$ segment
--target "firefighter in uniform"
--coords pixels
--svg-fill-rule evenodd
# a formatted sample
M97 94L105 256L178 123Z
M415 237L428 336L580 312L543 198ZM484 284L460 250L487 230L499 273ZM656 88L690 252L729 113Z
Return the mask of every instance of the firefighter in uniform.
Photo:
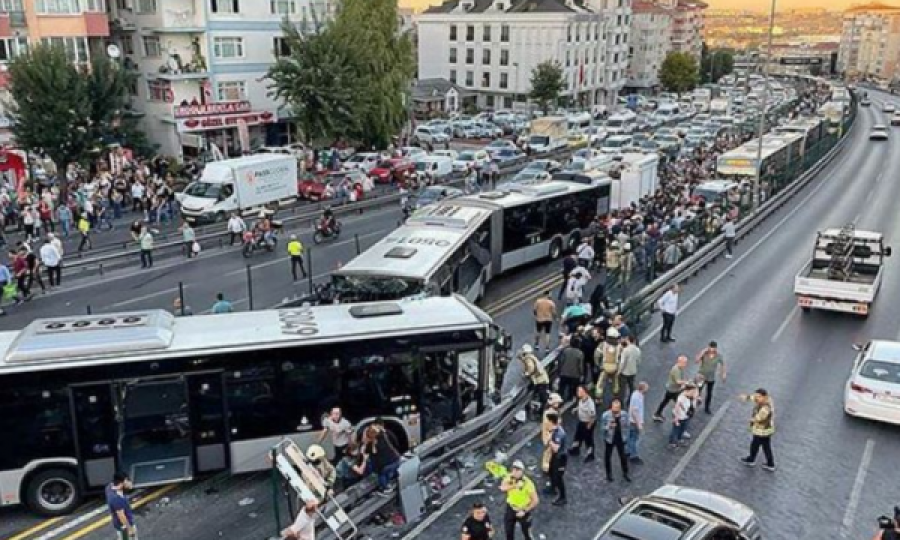
M541 464L542 472L546 474L550 473L550 463L553 452L550 445L553 432L556 426L548 417L549 414L562 415L561 408L564 402L561 396L557 393L551 393L547 402L547 407L543 413L541 427L541 434L543 446L543 450Z
M600 375L596 384L596 396L598 401L604 403L604 409L608 408L608 402L618 396L620 391L619 362L621 350L620 335L617 329L609 326L606 333L606 341L595 351L595 364L600 364ZM610 393L606 393L606 385L610 385Z

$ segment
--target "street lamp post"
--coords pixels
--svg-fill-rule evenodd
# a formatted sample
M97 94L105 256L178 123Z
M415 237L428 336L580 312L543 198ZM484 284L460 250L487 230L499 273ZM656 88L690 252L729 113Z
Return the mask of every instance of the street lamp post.
M767 115L768 99L770 91L770 85L769 76L775 17L776 0L772 0L771 5L767 44L765 60L763 67L763 73L765 84L765 90L763 93L759 118L758 131L758 141L756 161L756 170L753 187L753 210L756 211L760 204L760 188L762 169L763 137Z
M519 91L518 93L519 87L519 68L520 66L518 62L513 62L512 64L514 68L515 79L513 87L513 99L514 105L518 101Z

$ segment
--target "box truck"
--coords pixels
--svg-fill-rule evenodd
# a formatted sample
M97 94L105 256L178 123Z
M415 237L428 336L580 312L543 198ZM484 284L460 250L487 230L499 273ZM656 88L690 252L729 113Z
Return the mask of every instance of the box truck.
M567 141L567 128L568 122L566 117L544 117L533 120L531 124L530 133L527 143L533 152L548 152L566 148L568 144Z
M658 184L658 174L659 158L658 154L626 153L621 156L618 166L608 171L613 180L611 192L611 209L617 209L626 208L637 202L643 197L651 195L656 191Z

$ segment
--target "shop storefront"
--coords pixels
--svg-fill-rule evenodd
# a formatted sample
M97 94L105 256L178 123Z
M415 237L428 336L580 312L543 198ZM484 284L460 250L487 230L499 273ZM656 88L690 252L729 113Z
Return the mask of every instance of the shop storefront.
M273 110L254 110L249 101L231 101L202 104L198 103L185 103L174 107L174 117L177 131L182 141L182 152L186 155L193 155L202 150L209 150L213 145L226 157L239 156L266 143L271 125L278 121L277 112Z

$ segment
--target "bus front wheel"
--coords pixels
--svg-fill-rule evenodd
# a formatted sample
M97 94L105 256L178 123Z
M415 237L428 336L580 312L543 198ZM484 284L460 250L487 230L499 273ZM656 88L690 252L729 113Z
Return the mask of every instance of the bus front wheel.
M554 260L559 258L562 252L562 245L561 240L557 239L551 243L549 253L549 257Z
M56 516L68 514L74 511L80 503L82 495L77 477L72 471L65 469L48 469L39 472L32 476L28 482L25 495L26 504L35 512L47 516Z

